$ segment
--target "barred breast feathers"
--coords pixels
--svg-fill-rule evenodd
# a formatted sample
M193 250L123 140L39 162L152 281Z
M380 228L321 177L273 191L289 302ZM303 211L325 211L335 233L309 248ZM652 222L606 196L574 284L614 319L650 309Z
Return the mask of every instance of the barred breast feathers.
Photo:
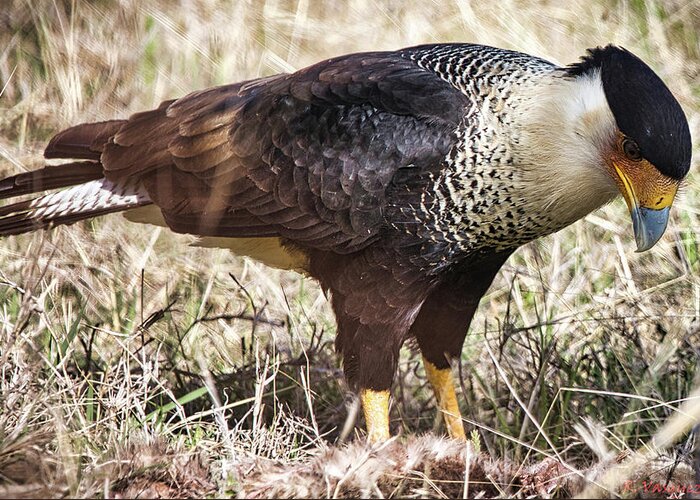
M460 138L459 146L449 154L441 178L435 180L435 193L432 200L435 225L441 229L446 239L453 239L466 253L482 246L514 247L538 237L561 229L613 199L618 191L604 168L603 154L609 150L615 135L615 121L606 99L598 73L573 78L567 77L563 69L547 61L521 53L475 45L433 47L417 51L410 56L421 66L434 72L470 97L471 104L465 111L463 123L455 132Z

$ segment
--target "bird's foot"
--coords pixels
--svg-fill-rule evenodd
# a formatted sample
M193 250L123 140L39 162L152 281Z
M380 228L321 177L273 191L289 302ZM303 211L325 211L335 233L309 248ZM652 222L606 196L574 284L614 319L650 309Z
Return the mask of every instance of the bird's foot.
M425 358L423 358L426 373L435 393L439 409L443 416L449 436L454 439L466 440L462 419L456 396L454 382L450 368L441 369L437 367Z
M389 396L390 394L388 390L378 391L367 389L363 389L360 394L367 428L368 437L368 441L373 444L385 442L390 439L389 424Z

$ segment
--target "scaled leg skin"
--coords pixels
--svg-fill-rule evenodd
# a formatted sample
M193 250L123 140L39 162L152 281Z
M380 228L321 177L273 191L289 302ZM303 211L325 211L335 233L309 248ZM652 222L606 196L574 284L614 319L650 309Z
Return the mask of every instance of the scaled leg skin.
M373 444L386 441L390 438L389 421L389 406L390 390L385 390L377 391L370 389L362 389L360 395L367 428L367 437L369 442Z
M466 440L461 414L457 401L453 377L450 368L439 368L423 356L423 361L428 379L432 386L435 394L439 410L442 412L443 417L449 436L454 439Z
M451 282L442 284L428 296L410 330L410 334L417 339L422 355L428 379L433 388L439 410L443 415L448 433L454 439L466 439L462 419L457 400L450 362L460 357L463 343L472 319L481 298L491 284L494 277L509 254L501 254L475 267L465 269Z

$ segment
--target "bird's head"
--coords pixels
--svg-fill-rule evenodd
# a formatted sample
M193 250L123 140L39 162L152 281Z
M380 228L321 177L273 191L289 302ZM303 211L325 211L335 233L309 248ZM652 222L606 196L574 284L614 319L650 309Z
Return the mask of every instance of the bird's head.
M631 213L638 251L648 250L662 237L668 221L669 212L680 183L688 172L691 160L691 139L687 120L679 104L668 88L649 66L627 50L610 45L603 48L591 49L581 61L566 68L567 75L576 80L590 80L600 85L613 119L605 132L598 136L605 138L598 141L603 167L624 198Z

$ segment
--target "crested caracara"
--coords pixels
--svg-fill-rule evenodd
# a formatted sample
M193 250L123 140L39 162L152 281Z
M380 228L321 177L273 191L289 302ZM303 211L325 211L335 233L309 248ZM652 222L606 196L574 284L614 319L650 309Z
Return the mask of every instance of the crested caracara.
M58 133L46 147L45 157L73 160L0 180L0 197L7 198L48 190L55 192L0 207L0 236L66 224L112 212L123 212L130 220L165 226L176 232L201 236L201 245L226 247L276 267L294 269L316 278L329 294L337 321L336 345L349 383L361 393L370 441L389 438L389 392L401 345L409 338L416 338L451 437L465 437L449 367L459 353L476 307L504 261L522 244L561 229L622 194L630 211L638 250L648 250L662 236L678 186L689 170L692 141L682 108L658 76L634 54L614 46L592 49L579 62L563 67L523 53L472 44L438 44L387 52L357 53L329 59L299 71L199 91L122 120L81 124Z

